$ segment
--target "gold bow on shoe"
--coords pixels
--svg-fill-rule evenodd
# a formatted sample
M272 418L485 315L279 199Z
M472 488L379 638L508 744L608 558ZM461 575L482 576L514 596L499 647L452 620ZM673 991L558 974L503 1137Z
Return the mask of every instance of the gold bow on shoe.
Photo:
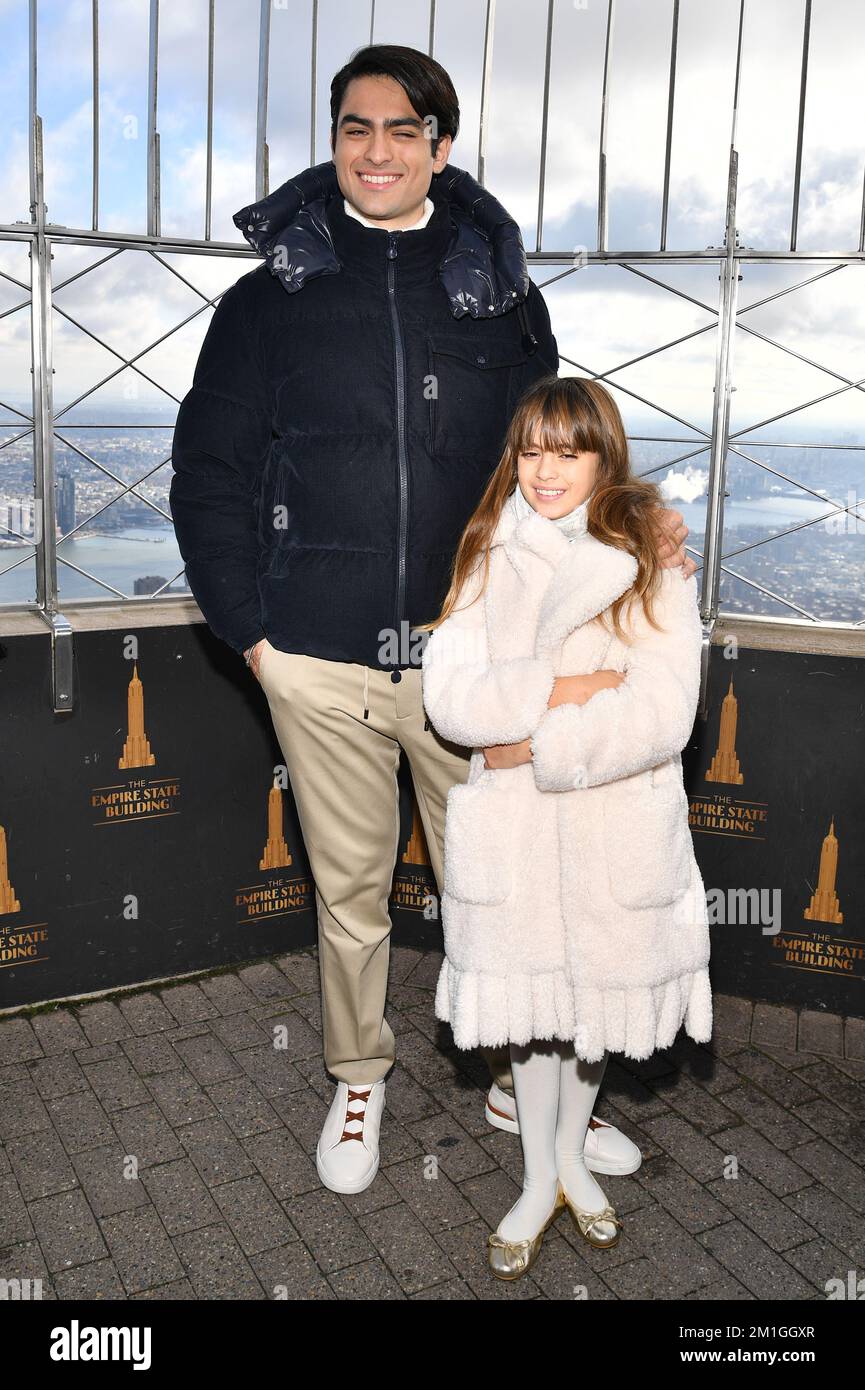
M533 1237L519 1241L508 1241L496 1232L488 1236L488 1260L491 1271L500 1279L513 1280L527 1273L538 1257L546 1231L566 1204L567 1200L560 1183L558 1185L553 1209L538 1234Z
M615 1209L609 1204L599 1212L585 1211L570 1200L563 1189L563 1200L577 1228L585 1239L593 1246L600 1249L610 1248L618 1243L623 1224L616 1214ZM604 1230L595 1230L596 1223L600 1223L610 1229Z

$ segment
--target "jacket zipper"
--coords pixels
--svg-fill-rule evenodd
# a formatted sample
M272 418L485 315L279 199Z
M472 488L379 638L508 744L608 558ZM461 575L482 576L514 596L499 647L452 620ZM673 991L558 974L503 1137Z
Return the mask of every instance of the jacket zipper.
M401 625L403 616L406 562L407 506L408 479L405 434L405 354L395 290L395 262L397 255L397 234L389 231L387 251L387 279L389 303L394 339L397 415L397 437L400 487L400 501L398 543L398 572L395 631L397 635L398 649L402 639Z

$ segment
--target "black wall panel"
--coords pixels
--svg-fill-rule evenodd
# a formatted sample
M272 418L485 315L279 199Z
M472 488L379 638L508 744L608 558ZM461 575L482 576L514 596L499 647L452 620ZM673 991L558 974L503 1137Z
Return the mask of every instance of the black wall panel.
M238 659L201 625L81 632L75 636L76 704L70 715L54 715L50 695L50 638L46 635L7 637L0 651L0 717L2 728L0 811L0 1008L75 995L270 955L315 941L314 888L263 692ZM863 667L856 659L740 649L733 662L717 647L712 652L709 719L698 722L683 756L695 847L713 913L713 984L716 990L864 1017ZM436 890L405 758L400 773L401 838L391 900L395 940L441 947L440 927L427 897Z

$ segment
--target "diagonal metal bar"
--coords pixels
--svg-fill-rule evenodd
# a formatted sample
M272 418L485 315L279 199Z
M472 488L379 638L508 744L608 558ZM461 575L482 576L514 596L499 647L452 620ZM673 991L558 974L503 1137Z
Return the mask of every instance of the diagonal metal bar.
M170 455L136 478L129 483L104 465L92 458L78 446L64 438L56 429L54 435L75 452L121 487L120 492L61 537L61 540L66 540L124 497L130 493L154 510L167 521L172 522L171 515L137 490L147 479L171 462Z
M23 309L29 309L31 306L29 296L28 298L1 311L0 312L0 320Z
M843 382L853 389L863 390L862 382L865 378L857 382L852 379L828 366L808 357L760 332L744 324L736 325L740 331L756 338L808 365Z
M753 588L762 594L797 612L816 623L820 621L813 613L792 601L776 593L767 587L732 569L725 565L721 565L721 572ZM727 616L736 617L735 613Z
M825 493L818 492L800 480L788 475L765 462L753 456L740 446L735 445L731 443L727 452L736 454L755 466L808 493L821 502L831 501L836 503L836 499L827 497ZM840 502L837 506L844 506Z
M831 517L840 513L849 511L844 506L833 509L822 516L802 521L769 536L765 536L755 542L748 542L729 551L724 551L723 559L734 558L738 555L773 543L800 530L819 524Z
M652 474L660 471L664 468L676 467L677 465L690 459L706 453L711 448L711 442L707 439L707 443L687 453L664 461L645 470L638 475L642 477L648 477Z
M185 572L185 565L171 578L149 595L131 596L133 602L145 599L151 600L165 593ZM181 597L179 596L168 596L171 597Z
M26 298L24 302L29 303L31 287L30 283L21 280L7 271L0 269L0 279L8 281L25 292ZM32 237L28 236L27 241L32 242Z
M179 404L179 398L136 365L137 361L197 317L221 298L225 290L211 300L208 300L162 335L148 343L132 357L127 359L118 351L66 311L55 305L55 311L113 355L119 359L121 364L115 371L111 372L57 412L58 418L73 408L88 396L112 380L128 367L132 369L162 393Z
M30 427L11 439L5 441L0 445L0 449L5 448L34 433L32 417L27 416L13 407L4 407L17 414L22 415L22 418L30 422ZM3 428L10 426L14 428L17 422L4 422L0 427Z
M30 553L17 559L10 564L0 569L0 579L4 575L12 571L20 565L25 563L32 559L37 553L37 548L34 546ZM27 544L27 538L23 538Z
M740 314L746 313L770 303L848 268L848 264L844 263L834 265L810 275L806 279L782 288L745 305L739 310ZM741 256L742 260L747 259Z
M54 283L54 289L55 293L96 270L116 257L123 254L124 248L120 247L114 250L97 261L81 268L67 276L66 279Z
M147 254L169 273L173 275L200 299L204 301L201 307L205 308L211 306L215 301L211 299L191 281L157 251L150 249Z
M670 419L676 420L680 424L705 438L709 437L708 432L661 406L657 405L647 398L619 383L611 383L615 389L648 406ZM580 371L599 381L606 381L608 374L596 372L564 354L560 354L560 360L574 366Z
M716 330L717 324L711 324L681 335L677 338L669 340L632 358L619 363L608 369L607 377L624 370L681 344L692 340L702 335Z
M736 439L766 425L787 417L811 406L832 399L852 389L860 387L865 381L865 376L835 390L801 403L787 410L766 418L756 423L730 434L730 439Z
M537 287L542 290L590 265L616 265L656 285L668 293L684 299L709 314L717 317L717 308L637 267L641 258L626 259L623 255L600 255L589 251L580 265L569 264L559 273L539 282ZM850 262L846 261L827 268L739 308L737 317L763 306L849 267ZM682 264L690 267L722 259L717 248L708 248L704 253L675 257L672 252L667 260L662 252L655 255L655 259L667 264ZM542 253L544 265L567 259L572 262L572 257L565 257L560 253ZM737 262L747 263L749 258L737 249ZM542 260L537 253L529 253L529 259L534 263Z
M645 280L657 286L669 294L677 296L694 305L717 320L719 311L717 307L706 303L676 286L671 285L667 282L661 280L645 271L639 270L634 265L622 264L620 268L624 269Z
M58 552L57 557L58 562L110 592L118 598L128 600L130 596L96 575L90 573L65 557Z

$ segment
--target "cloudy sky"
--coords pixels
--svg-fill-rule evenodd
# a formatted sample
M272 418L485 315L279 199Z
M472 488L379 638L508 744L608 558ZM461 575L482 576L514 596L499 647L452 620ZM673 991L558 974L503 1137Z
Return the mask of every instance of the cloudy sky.
M798 242L800 251L850 252L858 249L865 159L865 6L860 0L813 0ZM667 247L679 251L701 250L722 242L739 0L681 0ZM741 243L764 252L789 249L804 0L747 0L737 142L740 164L737 224ZM672 0L617 0L609 92L608 245L612 251L651 251L659 249ZM593 266L559 281L546 292L561 353L582 371L598 373L711 323L719 286L715 266L642 266L642 270L697 300L689 303L625 269ZM581 247L596 248L598 144L607 2L556 0L542 247L567 261ZM520 222L528 251L536 249L546 0L497 0L486 183ZM40 0L38 106L43 122L49 221L88 229L91 215L91 5L88 0ZM104 0L100 7L100 228L108 233L145 231L148 0ZM204 231L207 0L177 0L160 11L158 96L163 233L199 239ZM230 214L253 198L259 19L258 0L216 0L213 236L237 243ZM125 254L58 294L58 303L125 355L135 353L198 307L195 294L144 254ZM743 315L742 321L851 380L865 375L865 267L838 270L810 286ZM312 5L309 0L273 0L268 132L272 188L311 162L309 65ZM610 381L664 407L676 420L619 394L629 426L694 439L710 427L715 341L711 331L616 374ZM0 44L5 68L0 101L0 222L29 220L27 153L28 7L24 0L0 0ZM744 429L844 383L740 332L737 336L733 430ZM460 94L463 124L451 161L475 172L485 0L438 0L435 54L448 68ZM125 372L87 404L169 405L187 389L207 313L141 360L168 397ZM315 160L326 157L330 76L369 37L370 5L320 0ZM58 319L55 327L56 401L61 406L116 366L116 358ZM863 393L849 391L824 406L812 407L766 437L789 437L794 422L806 438L846 431L865 441ZM29 392L29 326L21 313L0 320L2 398L21 401ZM411 0L376 0L374 38L427 48L429 5ZM810 278L819 266L745 266L740 307ZM166 257L211 296L252 264L199 256ZM104 256L104 250L56 248L55 280ZM23 281L29 276L26 251L0 240L0 268ZM0 312L22 296L0 281ZM540 284L558 271L541 265L532 271Z

